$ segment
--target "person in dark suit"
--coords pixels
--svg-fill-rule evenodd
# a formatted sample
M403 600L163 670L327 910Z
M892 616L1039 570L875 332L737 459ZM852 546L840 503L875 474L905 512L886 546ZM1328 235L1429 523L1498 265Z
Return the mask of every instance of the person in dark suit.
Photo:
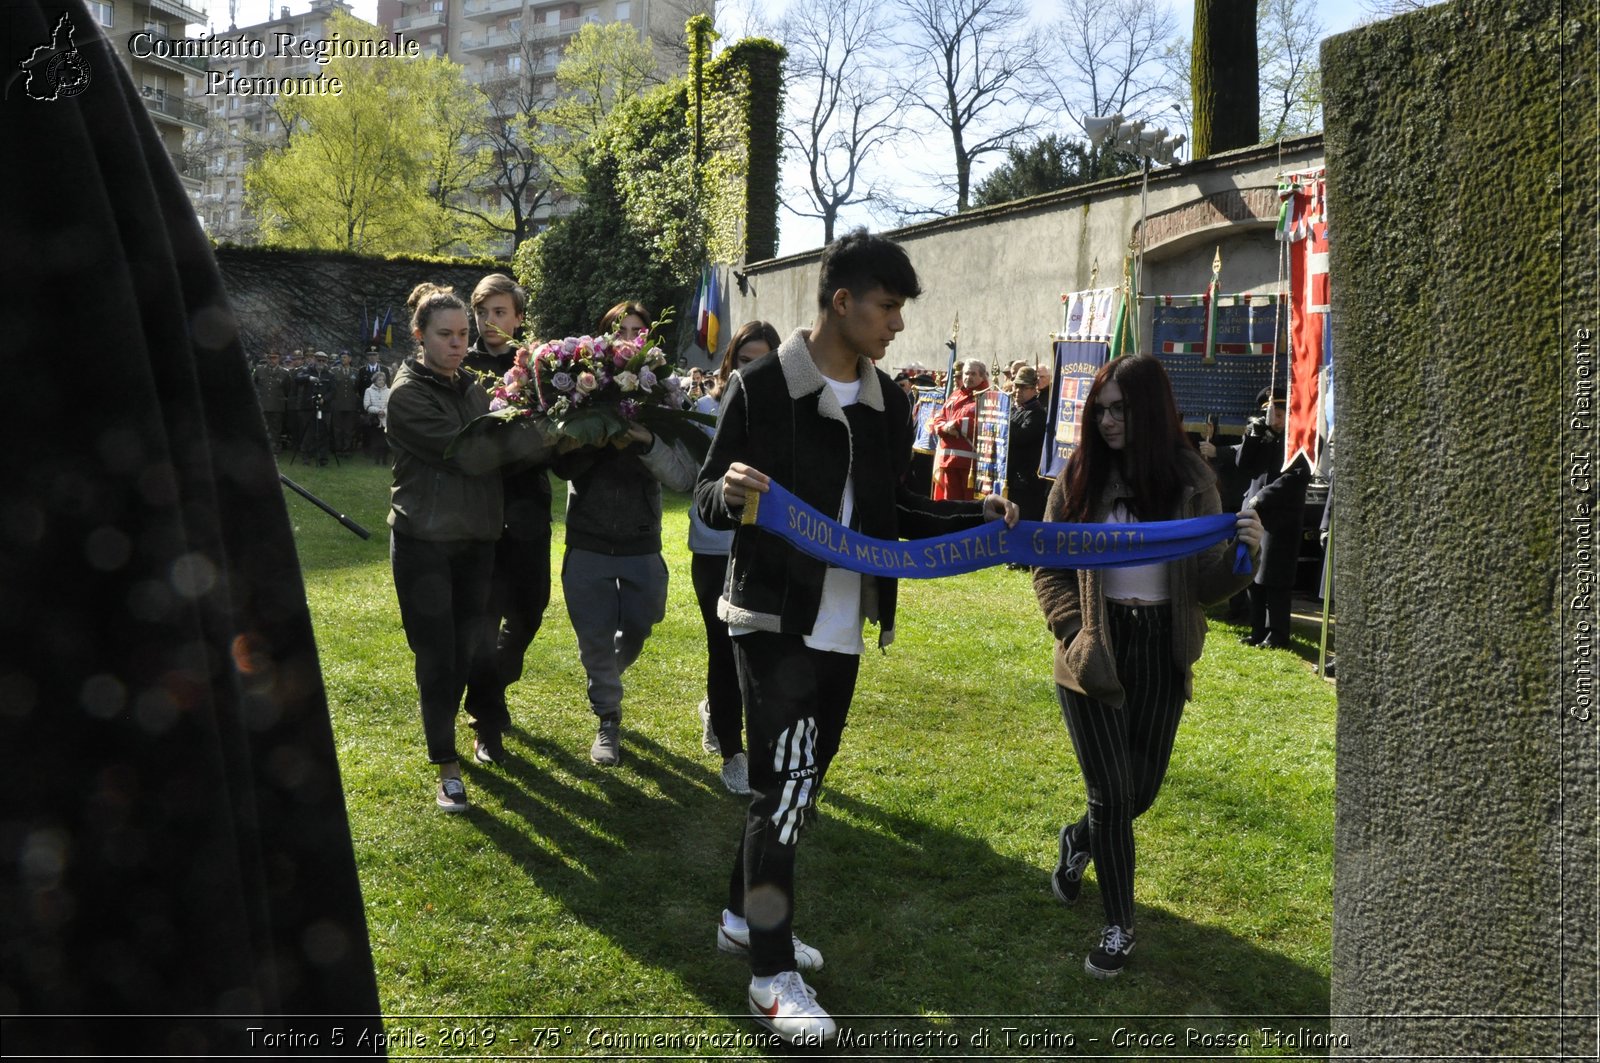
M1016 503L1024 520L1042 520L1051 482L1039 477L1038 471L1047 429L1048 412L1040 398L1037 370L1025 366L1015 371L1009 426L1009 447L1007 481L1007 497Z
M1291 600L1298 564L1305 497L1311 473L1304 457L1297 457L1287 470L1283 468L1286 391L1281 385L1263 390L1256 396L1263 413L1249 422L1238 451L1238 469L1254 478L1245 492L1245 506L1256 509L1264 528L1261 562L1249 590L1252 628L1242 641L1261 648L1288 648L1291 636Z

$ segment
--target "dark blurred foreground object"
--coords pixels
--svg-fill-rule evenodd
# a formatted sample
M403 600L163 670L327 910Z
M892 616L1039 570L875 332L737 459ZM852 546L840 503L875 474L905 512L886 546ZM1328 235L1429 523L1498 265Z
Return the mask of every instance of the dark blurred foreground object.
M12 764L0 824L0 1038L8 1056L154 1057L352 1051L371 1056L379 1004L329 716L282 490L218 272L169 157L121 64L82 3L6 0L0 132L8 156L0 181L7 404L0 431L8 466L0 486L0 740ZM47 62L10 76L39 46L65 53L79 76L52 86ZM49 357L71 347L72 365Z

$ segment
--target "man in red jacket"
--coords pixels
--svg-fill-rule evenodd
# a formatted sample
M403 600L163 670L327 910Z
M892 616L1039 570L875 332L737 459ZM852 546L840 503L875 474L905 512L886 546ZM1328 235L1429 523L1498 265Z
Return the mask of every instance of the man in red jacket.
M983 361L974 359L964 362L959 384L930 423L938 439L935 461L932 499L971 500L975 498L974 476L978 430L977 394L990 387L987 366Z

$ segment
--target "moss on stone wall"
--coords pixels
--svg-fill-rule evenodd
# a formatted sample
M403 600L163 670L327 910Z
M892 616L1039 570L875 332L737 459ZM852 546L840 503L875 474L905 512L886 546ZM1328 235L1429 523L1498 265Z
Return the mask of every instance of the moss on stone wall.
M1561 5L1552 0L1503 3L1460 0L1330 39L1322 51L1330 198L1337 424L1336 551L1341 657L1333 1014L1548 1014L1558 1007L1560 974L1553 949L1562 924L1559 862L1561 630L1555 620L1561 511L1565 346L1556 308L1569 297L1561 233L1576 200L1562 191L1562 151L1573 135L1561 74ZM1354 1054L1553 1052L1557 1023L1484 1019L1435 1024L1341 1018L1334 1027L1355 1037ZM1584 17L1593 71L1593 6Z
M360 336L364 313L393 311L394 350L409 353L412 348L405 301L414 285L426 281L451 285L465 300L480 278L491 272L511 272L508 265L491 261L458 260L454 263L396 257L366 257L339 253L256 248L218 247L216 255L231 306L238 321L242 346L248 355L259 355L272 348L286 353L296 348L334 352L347 348L357 357L366 348Z

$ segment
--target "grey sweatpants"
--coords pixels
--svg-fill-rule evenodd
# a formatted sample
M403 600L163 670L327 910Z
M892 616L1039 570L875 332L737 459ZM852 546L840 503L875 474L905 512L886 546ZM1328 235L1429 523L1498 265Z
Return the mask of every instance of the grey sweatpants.
M563 561L561 585L587 677L587 690L591 707L597 716L621 713L623 692L621 675L638 657L654 625L665 617L669 573L661 554L614 556L568 547Z

